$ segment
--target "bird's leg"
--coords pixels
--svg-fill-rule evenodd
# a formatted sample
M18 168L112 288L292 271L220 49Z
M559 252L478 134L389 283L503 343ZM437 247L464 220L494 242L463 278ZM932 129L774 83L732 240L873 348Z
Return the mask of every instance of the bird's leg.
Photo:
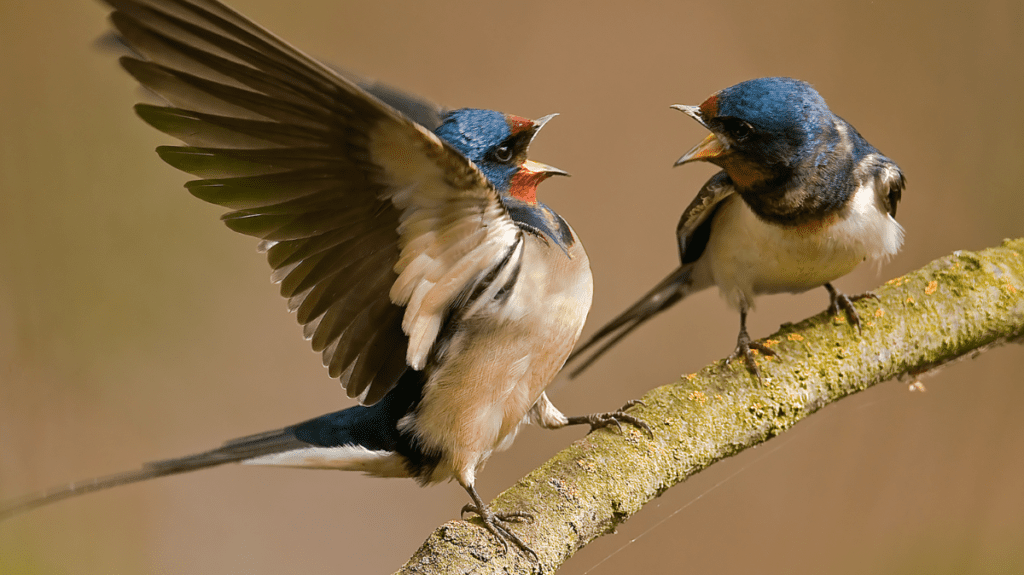
M647 424L638 418L630 414L626 413L626 410L636 405L645 405L641 400L631 400L617 410L611 412L588 414L590 415L566 417L567 425L589 424L591 427L590 432L600 428L608 427L614 424L621 432L622 426L620 425L624 422L646 431L653 436L653 432Z
M877 295L871 292L866 292L858 295L848 296L838 291L829 283L825 283L824 286L829 293L830 299L829 313L835 315L839 313L840 308L844 311L849 323L860 331L861 322L858 313L854 307L852 302L868 298L879 299Z
M483 523L485 528L497 538L507 554L508 548L508 541L511 541L525 553L533 557L534 561L539 561L537 554L520 538L502 524L515 520L533 519L533 515L527 512L494 513L484 503L472 484L463 484L464 487L474 502L464 506L461 511L463 515L467 512L478 514Z
M750 338L745 325L747 313L747 308L743 304L740 311L740 330L737 339L737 345L733 353L726 361L732 361L742 355L749 370L760 380L761 374L759 369L754 360L751 348L755 349L764 354L770 356L776 355L776 352L760 342L754 341Z

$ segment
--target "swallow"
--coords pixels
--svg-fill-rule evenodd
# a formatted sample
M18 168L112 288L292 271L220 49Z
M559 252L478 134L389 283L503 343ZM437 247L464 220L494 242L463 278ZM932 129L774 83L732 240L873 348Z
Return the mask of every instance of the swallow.
M835 289L831 282L853 270L860 262L869 259L881 262L896 254L902 244L904 231L894 218L906 181L899 167L870 144L849 124L830 110L821 96L808 83L788 78L758 78L716 92L698 106L672 105L711 132L707 137L675 162L675 167L700 160L722 167L703 187L683 213L677 228L680 266L624 312L597 331L571 354L569 362L579 361L571 376L576 376L637 327L691 294L716 285L728 304L741 314L736 347L729 360L742 356L749 370L761 378L751 349L773 356L775 351L749 337L745 321L759 294L799 293L821 286L829 292L831 314L845 313L849 323L860 328L860 319L852 302L874 294L847 296ZM585 361L580 359L588 350L601 344Z
M381 84L355 81L308 56L216 0L105 0L113 9L110 18L120 42L135 53L119 60L125 70L166 105L137 104L136 113L146 122L185 144L157 148L162 160L199 178L185 185L195 197L230 210L221 218L230 229L257 238L281 291L329 373L360 404L280 429L232 440L218 448L190 456L144 464L141 469L72 484L4 506L0 517L95 490L231 463L361 471L374 476L415 478L423 485L455 478L473 500L462 511L476 514L507 550L509 541L533 554L506 523L530 517L528 512L493 513L474 488L478 472L493 453L509 448L522 424L533 423L552 429L584 423L595 429L625 422L648 427L622 410L568 418L544 394L579 337L592 300L592 279L588 257L577 235L564 219L537 199L537 186L547 178L569 174L526 157L531 142L553 115L534 120L483 109L447 109Z

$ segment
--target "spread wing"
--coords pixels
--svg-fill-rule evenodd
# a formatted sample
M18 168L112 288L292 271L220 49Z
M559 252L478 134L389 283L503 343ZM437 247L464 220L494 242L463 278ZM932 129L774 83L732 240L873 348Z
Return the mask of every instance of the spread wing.
M704 251L710 236L711 228L711 217L724 199L735 193L735 189L727 174L723 171L709 179L684 211L677 226L677 236L680 258L683 265L696 261Z
M110 18L122 39L138 56L120 59L126 71L168 103L167 107L136 105L137 114L156 128L183 141L184 147L160 147L157 153L171 165L202 178L186 184L192 195L232 210L222 217L230 229L261 239L276 281L332 377L338 377L350 395L372 404L385 395L408 368L423 369L453 302L472 289L518 240L520 233L486 179L472 163L424 127L336 72L309 57L215 0L104 0L115 9ZM383 98L416 114L428 109L428 104L375 84L368 87Z

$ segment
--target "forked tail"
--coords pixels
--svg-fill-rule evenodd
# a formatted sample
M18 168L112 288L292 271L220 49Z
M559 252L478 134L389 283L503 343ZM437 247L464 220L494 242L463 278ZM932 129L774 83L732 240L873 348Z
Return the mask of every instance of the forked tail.
M178 458L145 463L141 469L70 483L47 491L0 503L0 521L35 508L84 494L165 476L189 472L229 463L306 467L364 471L378 475L395 476L408 475L404 467L404 460L395 453L398 438L397 421L408 407L408 401L398 393L391 393L372 407L357 406L309 420L296 425L232 440L213 450Z
M0 507L0 520L46 505L84 494L164 476L184 473L227 463L238 462L262 455L287 451L302 442L296 438L290 427L279 430L250 436L227 442L220 448L180 458L144 463L141 469L73 482L50 490L3 503Z
M586 341L575 349L566 361L566 365L580 359L588 349L601 344L599 348L570 371L570 378L575 378L590 366L613 346L645 322L673 305L691 292L691 280L692 266L687 265L676 269L633 305L601 328Z

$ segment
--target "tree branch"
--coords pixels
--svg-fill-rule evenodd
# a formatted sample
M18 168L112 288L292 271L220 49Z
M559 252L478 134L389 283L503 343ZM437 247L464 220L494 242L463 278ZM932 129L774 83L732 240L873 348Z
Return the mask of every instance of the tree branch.
M727 365L723 360L644 395L645 406L630 410L654 429L654 438L626 425L618 431L599 430L567 448L500 495L491 505L495 511L530 510L535 520L512 527L538 553L539 563L512 549L506 555L496 541L474 521L450 521L437 529L398 574L503 573L550 573L589 542L609 532L662 492L715 462L774 437L827 404L892 378L916 376L959 358L973 356L996 345L1024 338L1024 238L979 252L957 251L905 276L889 281L876 292L880 299L864 299L856 305L863 321L861 334L847 327L844 315L821 314L794 325L785 325L765 342L778 351L778 357L758 357L765 381L759 384L740 360Z

